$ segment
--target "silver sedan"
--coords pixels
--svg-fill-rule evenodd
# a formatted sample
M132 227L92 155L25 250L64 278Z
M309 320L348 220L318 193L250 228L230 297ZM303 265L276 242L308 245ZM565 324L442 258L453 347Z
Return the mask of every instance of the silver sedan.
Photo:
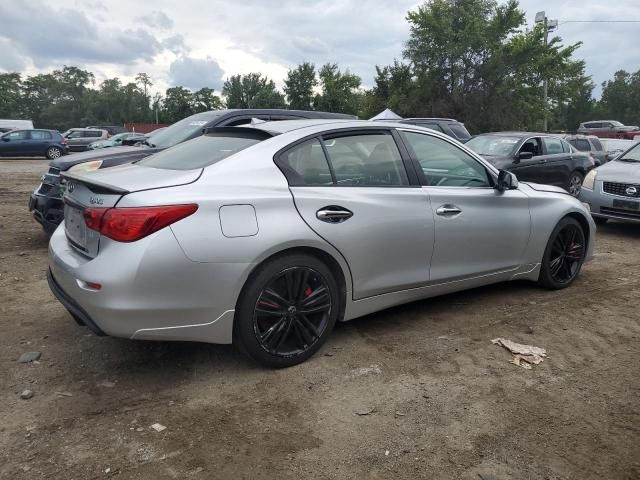
M558 187L519 183L512 173L498 170L460 143L444 135L412 125L358 121L310 120L255 123L247 126L221 128L130 165L89 172L75 172L66 176L65 221L51 237L49 283L53 292L77 321L97 333L134 339L233 343L258 362L280 368L304 361L320 348L336 324L399 304L497 282L526 279L555 290L570 285L593 250L594 224L585 206Z
M592 215L597 223L601 224L606 223L609 219L628 222L640 222L640 143L633 146L615 159L593 170L586 176L580 195L582 201L589 204Z

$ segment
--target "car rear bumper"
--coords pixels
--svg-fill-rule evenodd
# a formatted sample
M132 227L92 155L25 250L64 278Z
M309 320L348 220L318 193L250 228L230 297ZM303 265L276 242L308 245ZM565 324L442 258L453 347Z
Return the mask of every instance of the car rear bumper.
M239 280L250 266L246 264L212 264L193 262L185 257L170 229L164 229L139 241L126 244L102 239L100 254L92 259L77 252L67 241L63 225L51 237L49 248L50 287L53 293L74 316L96 333L132 339L196 341L227 344L232 342L234 310L241 284ZM87 282L100 283L100 290L89 288Z
M596 181L593 191L583 187L581 190L580 199L589 205L592 217L609 219L630 222L640 222L640 208L636 210L628 208L622 208L618 205L614 205L614 201L618 200L640 205L640 198L636 197L627 197L609 194L602 191L602 182Z

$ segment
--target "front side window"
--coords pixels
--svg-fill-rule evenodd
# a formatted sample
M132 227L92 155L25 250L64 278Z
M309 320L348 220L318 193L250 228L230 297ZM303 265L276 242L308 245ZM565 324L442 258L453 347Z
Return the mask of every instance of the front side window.
M593 138L592 137L591 142L593 145L595 150L598 151L604 151L602 143L597 138Z
M457 139L463 142L464 142L470 138L471 138L471 136L467 129L461 124L457 124L453 123L449 125L449 126L451 130Z
M17 131L13 132L10 132L3 137L8 138L12 141L19 140L23 140L27 139L27 131Z
M401 186L410 184L408 179L400 153L391 133L356 134L324 139L329 161L333 169L337 185L366 186Z
M551 155L564 153L564 149L563 144L561 140L557 138L547 137L543 137L543 141L545 148L546 154Z
M524 142L520 148L518 153L528 152L532 153L533 157L538 156L542 154L542 150L539 138L531 138Z
M320 142L316 139L311 139L295 146L281 155L276 163L283 173L291 186L333 185L333 179L325 156Z
M426 179L426 185L431 186L456 187L490 187L491 185L488 174L484 166L464 151L445 140L429 135L412 132L402 131L401 135L419 163Z

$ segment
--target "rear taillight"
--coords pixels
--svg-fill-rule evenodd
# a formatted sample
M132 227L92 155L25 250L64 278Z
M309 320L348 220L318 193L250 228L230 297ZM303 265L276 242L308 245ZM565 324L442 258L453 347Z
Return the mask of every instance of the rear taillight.
M199 207L195 204L177 205L145 207L109 208L88 208L84 210L84 217L87 227L98 232L107 237L120 242L133 242L151 234L194 213Z

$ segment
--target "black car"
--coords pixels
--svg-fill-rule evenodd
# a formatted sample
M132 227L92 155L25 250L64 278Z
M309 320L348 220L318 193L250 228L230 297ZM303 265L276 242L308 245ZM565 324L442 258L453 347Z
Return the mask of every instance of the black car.
M466 146L482 156L497 168L511 171L516 174L519 180L562 187L575 197L579 194L585 176L595 165L590 155L578 152L565 141L556 136L538 133L516 132L498 132L478 135L466 142Z
M128 132L126 128L121 126L89 126L85 128L92 129L97 129L106 130L110 136L116 135L116 134Z
M59 132L55 130L31 129L27 130L12 130L0 135L0 156L10 157L27 156L43 156L52 160L56 159L68 153L68 146L65 140Z
M416 125L434 130L445 134L463 143L469 140L471 136L462 122L454 119L444 118L404 118L406 119L397 120L396 123L404 123Z
M62 198L64 187L61 181L60 173L72 169L95 170L137 161L150 155L201 135L204 129L215 127L234 126L250 123L254 118L265 121L311 119L355 119L352 115L329 113L324 112L272 109L231 109L198 113L177 122L147 139L141 145L85 151L66 158L49 162L49 170L42 178L42 182L32 194L29 203L29 209L47 233L51 234L64 218Z

